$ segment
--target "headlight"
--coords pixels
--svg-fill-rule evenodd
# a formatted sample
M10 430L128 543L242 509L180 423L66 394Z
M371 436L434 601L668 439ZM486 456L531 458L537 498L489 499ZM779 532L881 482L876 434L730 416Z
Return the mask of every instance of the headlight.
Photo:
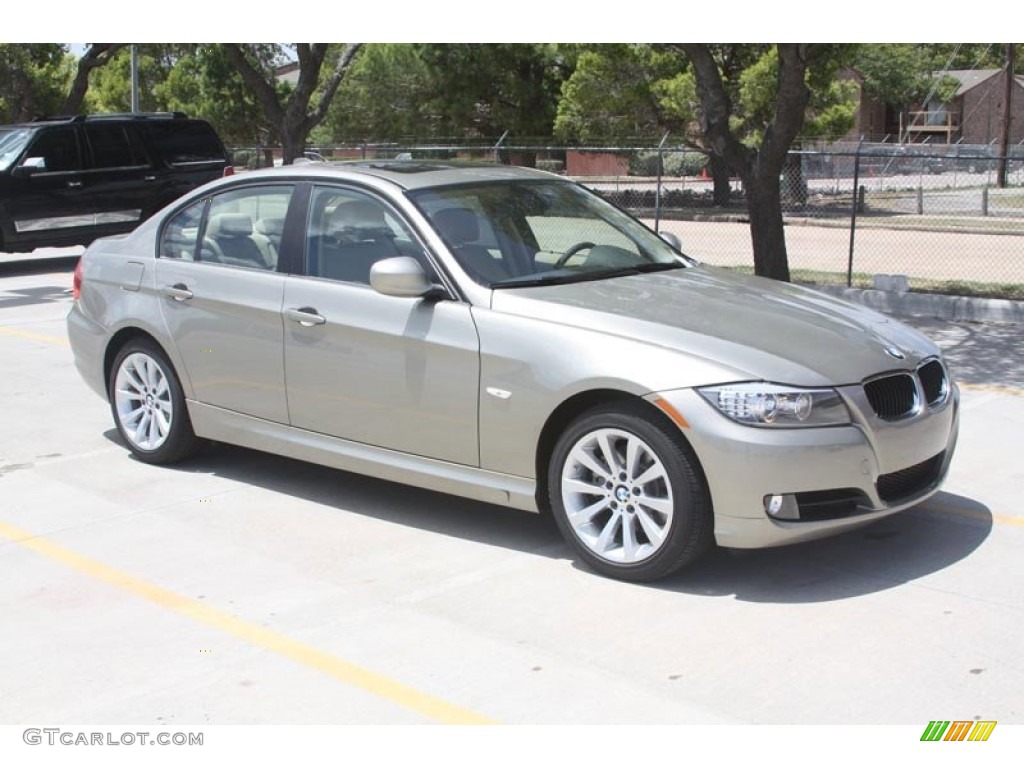
M748 425L786 428L795 427L834 426L850 423L850 414L841 397L834 389L804 389L775 384L754 382L701 388L697 390L705 399L721 413L732 420Z

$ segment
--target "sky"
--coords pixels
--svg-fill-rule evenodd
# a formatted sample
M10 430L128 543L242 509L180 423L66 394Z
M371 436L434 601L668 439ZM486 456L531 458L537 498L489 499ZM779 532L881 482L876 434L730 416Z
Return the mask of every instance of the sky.
M684 39L727 39L734 42L761 42L773 38L839 42L951 42L951 34L962 40L989 38L996 31L986 14L960 14L953 25L940 13L923 13L912 5L872 0L862 0L843 13L819 0L790 0L783 4L733 0L729 6L652 0L642 4L607 4L552 3L548 0L522 0L493 9L467 0L436 0L415 6L396 6L386 13L357 13L335 3L306 2L294 14L270 9L244 13L234 4L213 4L206 0L180 0L160 7L158 24L139 15L137 4L116 0L95 0L85 5L65 6L40 26L37 8L24 4L5 9L0 42L51 42L72 37L106 40L135 38L135 42L195 42L266 41L268 37L309 40L311 33L328 33L343 40L374 42L657 42ZM84 51L84 44L75 43L75 52ZM48 40L37 37L43 28Z

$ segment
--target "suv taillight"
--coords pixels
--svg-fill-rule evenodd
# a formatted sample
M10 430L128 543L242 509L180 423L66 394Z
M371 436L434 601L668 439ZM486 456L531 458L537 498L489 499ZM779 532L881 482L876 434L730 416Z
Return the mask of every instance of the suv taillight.
M223 173L223 177L228 177L234 175L235 170L233 165L229 165L224 168Z
M74 300L78 300L81 293L82 278L83 262L81 257L77 263L76 267L74 271L72 295Z

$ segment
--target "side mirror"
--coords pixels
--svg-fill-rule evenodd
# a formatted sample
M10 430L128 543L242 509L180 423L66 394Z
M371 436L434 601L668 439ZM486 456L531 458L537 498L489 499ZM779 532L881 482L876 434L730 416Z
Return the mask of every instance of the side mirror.
M401 298L441 298L444 294L443 289L432 284L419 262L409 256L402 256L381 260L372 265L370 272L370 283L374 290L383 295Z
M46 170L46 162L44 157L28 157L21 164L14 169L13 175L20 177L27 177Z
M663 241L664 241L677 251L682 251L682 244L678 236L671 232L667 231L663 231L658 233Z

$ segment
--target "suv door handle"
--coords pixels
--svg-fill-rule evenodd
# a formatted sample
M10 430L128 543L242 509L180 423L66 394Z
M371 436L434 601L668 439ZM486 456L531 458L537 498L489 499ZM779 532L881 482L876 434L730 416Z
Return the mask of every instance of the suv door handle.
M162 290L165 295L177 301L182 302L193 298L193 292L188 289L186 285L182 283L164 286Z
M151 181L155 181L157 177L154 175L147 175L143 177L145 181L149 182Z
M84 185L82 181L68 181L65 185L69 188L80 188Z
M326 323L326 318L318 314L316 309L311 307L303 307L301 308L289 308L284 311L285 316L289 319L296 322L305 327L311 327L317 325L322 325Z

